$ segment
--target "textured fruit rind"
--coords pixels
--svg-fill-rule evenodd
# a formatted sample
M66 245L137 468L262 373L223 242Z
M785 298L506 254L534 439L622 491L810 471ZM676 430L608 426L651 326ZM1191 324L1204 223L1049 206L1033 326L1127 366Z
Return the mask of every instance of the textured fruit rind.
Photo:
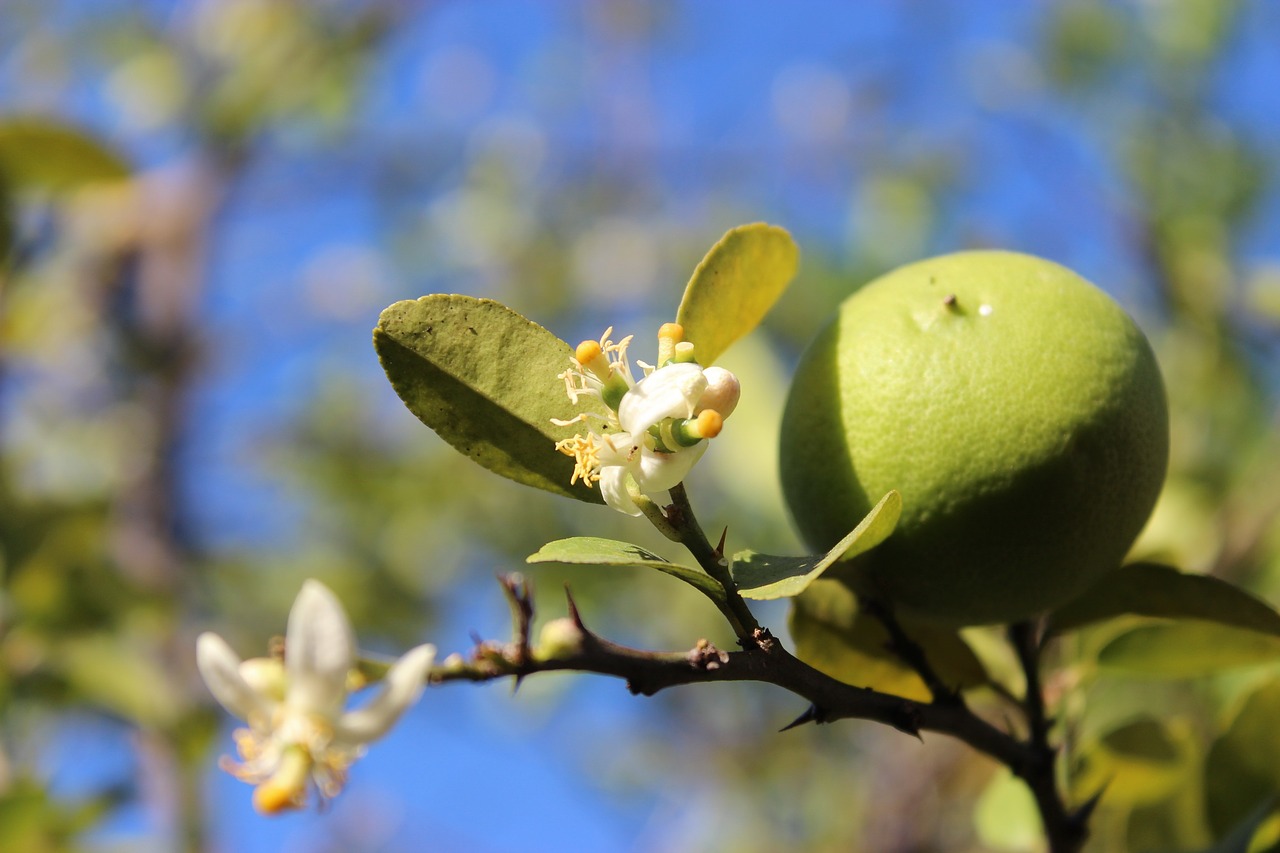
M1110 297L1068 269L1039 258L1008 252L966 252L914 263L877 279L852 295L802 357L784 413L780 459L784 491L799 531L818 553L845 535L889 488L901 491L905 509L894 534L857 565L857 581L918 616L955 625L1015 621L1067 601L1120 562L1149 515L1163 482L1168 456L1167 406L1158 366L1143 333Z

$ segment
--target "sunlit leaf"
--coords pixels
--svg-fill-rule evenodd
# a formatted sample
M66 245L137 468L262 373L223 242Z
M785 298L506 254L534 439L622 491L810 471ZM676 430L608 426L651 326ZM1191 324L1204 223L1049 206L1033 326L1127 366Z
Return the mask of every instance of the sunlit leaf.
M1260 599L1234 585L1210 576L1182 573L1171 567L1149 563L1136 563L1112 572L1075 600L1054 612L1050 619L1050 630L1060 632L1125 614L1159 617L1201 619L1280 636L1280 614Z
M1127 722L1108 732L1097 741L1079 748L1079 763L1072 775L1075 799L1084 800L1105 789L1105 800L1109 805L1120 804L1131 806L1156 802L1168 795L1186 778L1194 765L1194 754L1185 732L1175 732L1161 721L1148 716Z
M1187 621L1144 625L1133 628L1115 637L1099 652L1098 661L1101 667L1134 675L1179 678L1209 675L1228 668L1280 661L1280 637L1239 629L1205 621Z
M919 676L889 650L890 639L880 620L859 609L855 594L842 582L820 578L794 599L789 624L798 657L817 669L843 682L923 701L931 699L930 693ZM955 631L937 626L904 622L904 630L923 650L928 661L944 682L959 688L975 687L987 683L988 679L979 659Z
M61 191L94 182L123 179L132 171L126 160L104 142L81 130L50 118L25 116L0 119L0 173L4 182L14 190Z
M1033 796L1025 783L1005 768L1001 768L986 786L974 806L974 826L981 842L994 850L1033 853L1043 847L1042 822Z
M719 584L700 570L673 563L639 546L624 542L594 537L575 537L551 542L527 558L527 562L533 564L549 562L607 567L637 567L654 569L678 578L695 587L719 603L725 603L725 595Z
M798 248L786 230L760 222L730 229L711 249L696 268L687 286L677 313L677 322L684 326L685 339L695 344L695 355L701 365L710 365L734 342L757 326L777 300L795 275L799 258Z
M1248 696L1226 732L1213 743L1206 760L1204 785L1208 818L1216 834L1224 835L1249 818L1251 813L1268 805L1273 809L1280 806L1280 739L1277 735L1277 725L1280 721L1280 681L1270 681Z
M582 410L604 411L600 400L582 397L577 407L570 403L558 375L568 367L570 347L550 332L499 303L465 296L440 294L395 303L383 311L374 334L374 344L392 387L413 413L459 451L487 469L520 483L588 502L603 502L598 489L570 484L574 462L553 448L556 441L575 435L576 428L554 426L552 418L567 420Z
M824 555L792 557L761 554L747 550L734 555L730 569L740 594L749 599L768 600L799 595L831 566L841 561L849 560L883 542L892 532L901 513L902 501L898 491L889 491L854 529Z

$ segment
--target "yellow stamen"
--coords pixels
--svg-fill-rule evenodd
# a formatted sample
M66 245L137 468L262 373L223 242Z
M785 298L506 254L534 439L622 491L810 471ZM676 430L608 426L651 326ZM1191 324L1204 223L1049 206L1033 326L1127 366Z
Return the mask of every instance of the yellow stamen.
M590 437L579 434L556 443L555 449L564 454L573 457L575 461L575 468L571 477L571 485L575 484L578 480L582 480L587 487L591 487L593 483L599 479L600 462L599 457L599 444Z
M658 334L658 354L657 365L661 366L672 360L675 356L677 345L684 340L684 331L682 325L675 323L665 323L660 328Z

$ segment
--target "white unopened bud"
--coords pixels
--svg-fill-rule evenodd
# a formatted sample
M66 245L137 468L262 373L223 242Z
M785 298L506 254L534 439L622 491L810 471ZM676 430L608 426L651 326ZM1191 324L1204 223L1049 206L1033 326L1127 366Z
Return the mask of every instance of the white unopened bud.
M735 408L740 396L740 384L735 375L726 369L716 366L705 368L703 373L708 385L700 398L695 412L711 409L719 413L722 418L727 418Z

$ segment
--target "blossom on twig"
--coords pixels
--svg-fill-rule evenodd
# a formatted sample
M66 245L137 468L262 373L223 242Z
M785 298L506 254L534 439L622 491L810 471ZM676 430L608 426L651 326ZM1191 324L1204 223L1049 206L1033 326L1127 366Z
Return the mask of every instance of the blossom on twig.
M421 645L407 652L388 669L379 693L358 709L347 710L348 681L355 663L356 649L353 631L345 611L333 593L317 580L306 580L289 613L285 642L285 659L259 658L242 661L221 637L207 631L197 639L197 664L204 681L223 707L249 724L234 734L240 762L224 756L222 767L246 783L255 784L254 807L265 815L305 806L309 784L313 783L323 798L335 797L342 789L350 766L362 754L368 743L382 736L419 696L435 657L435 646Z
M731 372L719 367L702 368L694 359L694 344L683 341L683 328L671 322L660 329L658 367L640 364L645 376L636 382L626 355L632 336L615 344L609 337L613 329L606 330L600 341L585 341L577 347L569 369L560 374L571 402L577 404L581 396L597 396L609 407L606 415L583 413L567 420L553 420L559 426L585 422L595 428L556 443L556 449L576 460L570 483L599 484L605 503L629 515L640 515L632 489L642 494L664 491L681 482L706 449L706 440L716 436L739 399L739 382Z

